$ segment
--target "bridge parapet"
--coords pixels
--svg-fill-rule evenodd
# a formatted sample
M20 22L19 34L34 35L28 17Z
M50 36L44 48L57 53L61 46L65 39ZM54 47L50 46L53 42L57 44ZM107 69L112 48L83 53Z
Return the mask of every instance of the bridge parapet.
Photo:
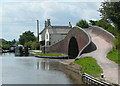
M92 33L97 35L98 36L102 38L108 42L112 44L113 44L113 41L115 38L116 37L109 32L100 27L96 26L92 26L92 27L87 28L90 29Z

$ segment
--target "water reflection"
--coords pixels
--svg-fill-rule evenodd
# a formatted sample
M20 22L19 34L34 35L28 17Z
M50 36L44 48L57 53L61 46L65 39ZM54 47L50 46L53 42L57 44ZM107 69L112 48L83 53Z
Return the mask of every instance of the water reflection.
M48 70L49 70L49 62L37 62L37 69Z
M32 57L34 56L24 57L15 57L14 53L4 53L6 54L2 54L2 83L5 84L72 84L72 80L67 77L64 73L58 70L59 69L59 65L58 60L46 59L38 58Z
M38 70L42 70L46 71L44 70L49 71L53 71L51 70L57 71L55 70L59 71L59 68L56 68L57 64L58 65L60 64L57 62L52 63L54 62L43 62L39 61L38 63L37 61L37 68Z

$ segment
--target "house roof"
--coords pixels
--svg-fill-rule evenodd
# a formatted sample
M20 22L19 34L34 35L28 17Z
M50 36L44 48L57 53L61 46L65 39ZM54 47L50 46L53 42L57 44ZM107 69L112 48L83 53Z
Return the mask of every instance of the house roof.
M42 34L42 33L45 29L44 27L44 29L38 34Z
M57 33L62 34L68 33L71 28L72 27L66 26L52 26L48 29L49 31L49 32L53 34L54 33L59 34ZM42 32L47 28L45 28L38 34L42 34Z
M69 32L70 28L68 29L54 28L56 29L48 29L50 34L65 34Z
M70 27L68 26L50 26L54 29L70 29Z

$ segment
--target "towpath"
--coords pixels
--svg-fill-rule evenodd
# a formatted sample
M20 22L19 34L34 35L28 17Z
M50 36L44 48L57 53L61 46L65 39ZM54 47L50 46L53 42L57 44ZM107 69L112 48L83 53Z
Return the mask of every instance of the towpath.
M89 53L83 54L78 58L89 56L91 56L96 59L98 63L103 70L104 77L106 81L111 82L117 84L119 83L120 85L120 82L118 82L119 78L118 80L118 64L117 64L114 62L106 58L107 53L112 49L112 44L111 44L107 42L102 38L98 36L95 34L93 34L90 30L86 31L89 33L92 38L92 42L96 45L97 49L94 51Z

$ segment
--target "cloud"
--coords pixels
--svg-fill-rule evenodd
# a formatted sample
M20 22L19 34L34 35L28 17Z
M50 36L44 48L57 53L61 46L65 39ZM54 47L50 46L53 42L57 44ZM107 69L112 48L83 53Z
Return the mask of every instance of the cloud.
M2 3L0 3L0 24L2 21Z
M42 2L40 1L49 2L103 2L104 0L3 0L1 1L8 2ZM117 1L119 0L114 0ZM108 0L105 0L106 1Z
M0 2L0 39L2 36L2 4Z
M23 21L27 20L31 21L38 18L42 20L45 20L47 18L52 18L54 21L55 17L59 16L63 16L64 17L66 15L75 16L79 16L80 14L80 16L85 14L87 15L91 15L92 12L96 12L95 11L97 12L96 6L93 6L96 4L83 3L79 3L79 6L78 3L76 7L75 3L71 5L62 3L53 2L55 3L47 2L43 1L45 2L37 3L18 3L14 5L15 4L11 5L4 6L6 7L3 9L7 9L8 10L4 12L4 20L7 20L7 22L10 21L10 23L12 18L12 21ZM96 13L92 14L92 15L96 15ZM93 8L93 9L90 8L94 7ZM90 11L91 13L89 13Z
M34 28L35 24L31 26L32 25L25 26L27 25L22 25L22 26L18 24L12 24L8 25L3 25L3 27L2 34L3 32L2 36L7 40L17 39L18 41L18 39L23 32L27 31L31 30L29 31L36 32L36 29ZM8 28L10 29L7 29ZM6 29L8 30L5 30Z
M36 35L36 21L37 19L40 20L41 27L39 28L43 28L44 26L44 21L49 18L51 19L52 25L68 25L68 22L71 21L74 26L80 19L88 19L86 20L93 19L98 19L99 17L99 13L95 10L98 10L100 6L99 7L100 3L98 2L49 2L45 1L45 0L38 3L38 2L32 0L32 2L20 2L22 3L14 2L4 2L2 8L3 10L2 14L3 14L2 18L3 18L2 24L3 22L3 34L7 33L6 34L8 35L3 35L3 37L9 40L12 40L13 38L18 39L20 34L26 30L30 30L35 32ZM11 33L15 33L14 35L11 35L6 32L9 31ZM16 33L17 31L19 33ZM28 27L30 28L25 28ZM9 39L8 37L9 35Z

